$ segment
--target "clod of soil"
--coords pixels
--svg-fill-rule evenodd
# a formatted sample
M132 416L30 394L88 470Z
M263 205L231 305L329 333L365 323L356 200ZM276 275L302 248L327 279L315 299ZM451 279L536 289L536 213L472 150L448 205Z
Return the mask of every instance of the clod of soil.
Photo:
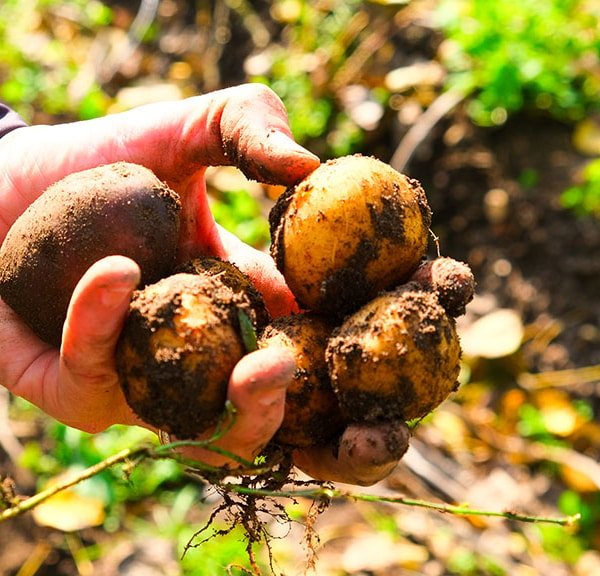
M443 309L433 292L423 290L415 283L409 283L389 292L383 293L344 321L331 338L326 353L333 386L345 417L354 422L403 419L407 421L423 417L434 409L456 389L460 366L461 350L454 320Z
M274 442L295 448L307 447L327 443L340 433L343 428L343 422L336 395L332 389L325 357L325 349L335 325L330 320L312 313L306 313L289 316L279 317L266 327L258 340L259 348L274 347L286 348L294 354L297 366L293 381L287 389L284 420L274 438Z
M144 421L183 439L193 438L216 424L224 410L230 373L246 351L240 329L239 312L248 308L247 297L235 292L214 275L180 273L168 277L135 293L130 308L130 312L119 341L116 356L117 370L127 402Z
M427 248L431 214L425 194L418 182L399 173L386 164L372 157L354 155L338 158L324 163L294 187L287 190L278 200L270 214L273 256L288 285L302 307L313 311L342 316L354 311L381 291L405 282L424 256Z
M72 174L49 187L13 224L0 250L0 295L39 337L56 346L60 345L63 325L73 290L85 271L95 262L109 255L118 254L130 257L138 263L142 272L142 283L153 282L168 274L174 266L179 232L180 198L149 170L141 166L127 163L116 163Z

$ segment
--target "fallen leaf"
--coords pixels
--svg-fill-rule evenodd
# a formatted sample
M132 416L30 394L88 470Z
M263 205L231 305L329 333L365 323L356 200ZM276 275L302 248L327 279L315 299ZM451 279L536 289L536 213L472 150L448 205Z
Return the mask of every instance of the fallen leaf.
M79 494L72 488L61 491L33 509L33 517L38 524L54 528L67 533L102 524L105 518L104 504L100 499Z
M464 327L460 335L463 352L468 356L492 359L511 355L519 349L523 340L524 328L520 317L514 310L506 309L498 309L480 318L468 326Z

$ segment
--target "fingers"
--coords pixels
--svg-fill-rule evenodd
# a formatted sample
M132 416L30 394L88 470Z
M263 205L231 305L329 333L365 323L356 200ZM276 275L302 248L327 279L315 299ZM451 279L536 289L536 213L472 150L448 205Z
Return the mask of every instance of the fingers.
M233 234L219 227L222 252L216 254L233 263L251 278L254 284L263 297L268 311L272 317L276 317L293 313L299 310L296 300L285 282L284 278L277 268L273 259L268 254L254 249L244 243Z
M115 348L128 311L131 294L140 282L140 270L135 262L123 256L109 256L91 266L78 284L73 294L64 327L61 352L60 375L60 395L57 408L61 420L86 431L96 431L118 422L131 423L135 421L125 403L118 381L114 364Z
M336 447L318 447L295 451L293 456L295 465L316 480L328 480L364 486L372 485L389 475L408 448L410 435L408 428L403 421L379 423L375 425L359 424L351 425L345 430Z
M292 380L295 369L295 360L286 350L264 349L246 355L236 366L231 376L228 391L228 399L235 408L235 419L232 426L225 435L216 442L217 446L248 461L252 461L264 448L281 424L283 418L285 403L285 390ZM211 465L218 466L228 465L235 469L238 464L221 455L209 450L187 449L185 455Z
M139 284L141 275L139 267L133 260L122 256L108 256L91 266L78 284L73 294L65 323L62 347L62 352L65 363L82 374L95 374L106 370L106 365L111 365L115 346L127 312L132 292Z
M46 411L52 408L54 395L53 390L53 384L57 377L58 351L49 344L43 342L27 327L10 307L0 300L0 381L11 393L24 398Z
M221 129L221 137L225 152L231 163L239 167L247 177L266 183L289 185L294 184L316 168L320 163L318 158L294 142L289 126L287 113L283 104L274 92L258 84L245 85L244 90L232 92L223 109L220 125Z
M15 131L2 140L0 146L10 146L10 153L0 154L0 213L3 219L12 221L48 186L70 173L117 161L128 161L147 166L179 192L179 185L207 166L236 165L249 177L270 183L287 185L296 182L318 166L319 158L293 142L285 109L279 98L265 85L247 84L179 101L151 104L128 111L92 120L52 126L34 126Z
M224 252L218 228L211 211L206 190L206 183L204 177L205 170L201 170L182 183L179 190L182 204L182 209L180 215L180 228L178 250L178 261L184 262L204 254L209 254L224 257Z

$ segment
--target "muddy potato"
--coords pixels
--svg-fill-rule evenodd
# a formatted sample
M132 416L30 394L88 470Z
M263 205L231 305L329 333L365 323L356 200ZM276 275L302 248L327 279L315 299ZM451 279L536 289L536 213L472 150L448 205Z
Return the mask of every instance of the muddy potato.
M475 280L472 272L468 264L453 259L449 257L439 257L435 259L423 261L412 275L410 281L416 282L425 288L434 291L440 303L449 315L455 318L464 314L468 303L473 299L475 291Z
M71 295L77 283L90 265L108 255L118 254L130 257L141 266L143 283L153 282L169 273L174 265L179 231L180 198L149 170L134 164L116 163L73 174L49 187L13 224L0 250L0 295L39 337L56 346L60 344L63 324Z
M266 327L259 339L259 348L274 347L283 347L293 352L297 366L293 381L287 389L284 420L274 438L275 442L293 447L300 448L326 443L340 433L343 427L341 415L336 397L331 386L325 356L327 343L334 326L329 320L315 314L307 313L281 317L274 320Z
M163 279L135 293L130 306L130 311L117 347L116 365L123 391L129 405L144 421L181 438L192 438L216 424L225 406L229 377L235 365L246 352L240 329L239 314L248 304L244 297L234 292L215 276L195 274L179 273Z
M446 314L433 292L420 289L417 283L409 283L389 292L383 293L346 319L330 340L326 354L333 386L338 396L343 413L350 420L356 422L402 419L407 421L424 416L435 408L453 391L457 388L461 351L454 320Z
M419 183L399 173L386 164L372 157L354 155L335 159L323 164L303 180L280 197L270 213L273 256L288 285L302 307L314 311L342 316L357 309L382 290L391 288L407 280L424 256L427 247L431 213L424 192Z
M214 256L202 256L181 264L176 268L176 272L182 272L196 274L206 274L217 277L237 294L243 295L243 298L248 298L248 305L247 309L250 319L256 330L260 330L270 322L270 317L265 305L263 297L247 275L242 272L237 266L231 263Z

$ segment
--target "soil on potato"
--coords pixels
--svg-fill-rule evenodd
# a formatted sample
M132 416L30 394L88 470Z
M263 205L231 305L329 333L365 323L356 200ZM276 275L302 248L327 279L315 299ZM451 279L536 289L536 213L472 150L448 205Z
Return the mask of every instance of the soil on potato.
M424 417L458 388L457 379L460 367L460 350L456 339L455 322L445 312L433 294L424 291L416 284L409 283L375 299L345 321L330 339L326 354L334 389L337 393L342 411L349 420L355 422L372 422L397 419L410 420Z
M195 437L217 423L225 407L229 377L235 365L245 352L238 316L239 310L248 308L248 301L243 293L235 293L216 276L181 273L164 279L134 294L128 318L123 329L117 349L116 365L125 397L135 413L153 426L175 435L180 439Z
M237 266L232 263L224 261L217 257L203 256L176 266L175 273L180 272L195 274L207 274L211 276L215 276L236 294L243 294L243 298L248 300L248 305L244 308L257 332L269 323L270 318L263 297L249 277L242 272Z

